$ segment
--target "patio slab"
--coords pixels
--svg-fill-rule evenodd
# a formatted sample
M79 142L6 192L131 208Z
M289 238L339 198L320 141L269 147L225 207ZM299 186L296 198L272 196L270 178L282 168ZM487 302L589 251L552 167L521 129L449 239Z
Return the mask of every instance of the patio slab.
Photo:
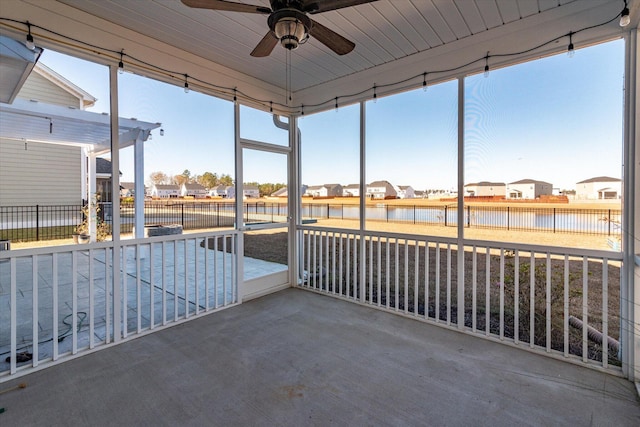
M287 425L599 425L640 426L640 407L633 383L621 378L366 307L296 289L289 289L106 349L3 384L1 390L26 382L28 387L0 395L0 407L7 409L0 417L0 425Z

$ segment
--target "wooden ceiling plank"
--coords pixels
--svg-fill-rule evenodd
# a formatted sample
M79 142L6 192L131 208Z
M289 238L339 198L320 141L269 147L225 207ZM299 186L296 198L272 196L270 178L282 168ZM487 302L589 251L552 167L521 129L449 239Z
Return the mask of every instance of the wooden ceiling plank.
M435 5L441 14L446 23L455 35L456 39L461 39L470 36L472 33L470 29L465 21L455 3L449 0L433 0Z
M457 0L455 4L472 34L476 34L487 30L488 28L481 15L477 5L476 1L461 0Z
M478 1L476 0L475 3L484 22L487 29L495 28L503 24L502 17L500 14L497 4L493 1Z

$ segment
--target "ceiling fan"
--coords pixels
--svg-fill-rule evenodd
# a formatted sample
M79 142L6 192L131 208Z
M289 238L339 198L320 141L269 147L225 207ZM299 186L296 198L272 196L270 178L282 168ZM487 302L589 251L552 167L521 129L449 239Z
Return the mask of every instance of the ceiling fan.
M226 11L263 14L268 15L269 31L252 51L250 56L259 57L264 57L270 54L279 41L283 47L289 50L296 49L298 45L304 43L310 36L315 38L340 56L346 54L354 50L355 44L332 30L309 18L306 14L314 14L372 2L377 0L270 0L271 8L267 7L223 0L180 0L189 7Z

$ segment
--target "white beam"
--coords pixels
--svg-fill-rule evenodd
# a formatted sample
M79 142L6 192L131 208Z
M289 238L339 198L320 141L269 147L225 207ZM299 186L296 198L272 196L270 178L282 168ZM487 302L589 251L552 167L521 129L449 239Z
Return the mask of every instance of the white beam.
M134 238L144 238L144 171L144 140L139 132L135 142L134 149L134 174L135 196L134 200L135 224L135 234Z

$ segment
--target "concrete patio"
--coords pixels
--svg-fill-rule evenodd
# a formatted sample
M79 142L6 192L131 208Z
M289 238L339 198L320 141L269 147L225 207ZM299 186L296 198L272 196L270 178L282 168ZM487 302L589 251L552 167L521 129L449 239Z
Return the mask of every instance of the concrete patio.
M0 425L369 425L599 425L640 426L640 404L633 384L625 379L343 301L292 288L179 325L2 384ZM22 382L27 383L27 388L10 390Z

